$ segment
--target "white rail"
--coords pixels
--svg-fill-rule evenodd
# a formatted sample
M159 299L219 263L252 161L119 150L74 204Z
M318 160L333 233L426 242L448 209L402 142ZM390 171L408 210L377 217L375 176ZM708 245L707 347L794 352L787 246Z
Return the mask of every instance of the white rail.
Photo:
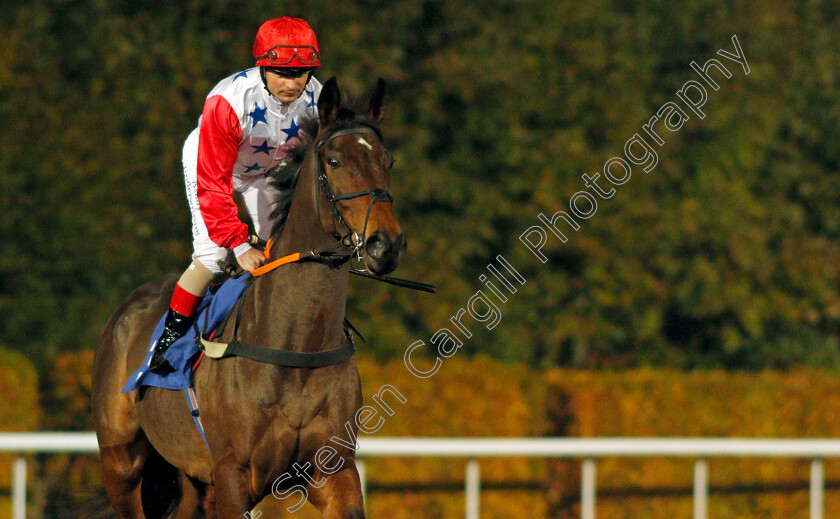
M734 458L747 457L812 459L810 478L810 519L823 519L824 499L824 458L840 458L840 439L742 439L718 438L480 438L360 438L358 451L362 488L366 488L366 472L363 459L378 457L445 457L466 458L468 462L465 477L465 519L479 519L480 475L478 458L519 457L558 458L583 458L581 490L581 519L596 519L596 457L681 457L696 458L694 473L694 519L706 519L708 491L708 458ZM33 453L96 453L98 449L95 434L87 432L73 433L41 432L37 433L0 433L0 452ZM13 467L13 519L25 519L26 497L26 459L19 455Z

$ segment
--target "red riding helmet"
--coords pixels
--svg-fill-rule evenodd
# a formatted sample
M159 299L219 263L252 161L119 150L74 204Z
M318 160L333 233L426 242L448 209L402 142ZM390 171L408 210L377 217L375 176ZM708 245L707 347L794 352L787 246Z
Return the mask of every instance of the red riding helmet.
M253 48L253 56L257 59L256 66L301 68L320 67L320 58L317 40L314 32L305 20L296 18L284 17L267 21L259 28Z

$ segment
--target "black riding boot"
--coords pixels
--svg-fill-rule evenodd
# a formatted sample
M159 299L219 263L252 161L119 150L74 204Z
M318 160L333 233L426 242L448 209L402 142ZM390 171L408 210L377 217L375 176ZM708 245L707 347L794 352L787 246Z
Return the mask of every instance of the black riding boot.
M165 375L175 371L171 364L165 359L164 354L174 342L185 334L193 324L194 317L188 317L180 314L170 308L166 316L165 327L160 338L156 343L149 370L158 375Z

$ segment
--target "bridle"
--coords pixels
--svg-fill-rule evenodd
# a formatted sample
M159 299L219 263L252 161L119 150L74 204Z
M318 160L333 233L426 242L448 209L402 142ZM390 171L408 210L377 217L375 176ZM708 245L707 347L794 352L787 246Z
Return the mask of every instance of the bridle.
M351 134L364 134L368 133L378 135L372 128L364 126L339 130L318 143L315 149L317 161L318 177L315 183L316 210L320 221L320 201L319 190L323 190L325 196L328 201L332 215L334 230L340 242L346 249L350 249L350 255L355 255L360 260L362 246L364 246L369 218L373 205L378 202L393 203L393 199L390 193L382 188L374 188L368 190L335 195L331 190L324 165L324 157L322 153L322 147L331 140L338 137ZM349 225L335 204L340 201L358 198L366 195L370 195L370 202L368 206L361 235ZM347 233L341 234L338 229L339 224Z
M321 222L321 204L320 191L322 189L330 207L336 241L304 252L297 252L276 259L250 272L254 276L259 276L267 273L282 265L299 261L317 261L338 267L355 257L361 264L361 251L365 243L368 223L373 205L378 202L394 203L391 194L383 188L375 188L363 191L334 195L329 184L324 165L324 158L321 147L332 139L349 134L379 134L367 125L337 131L319 142L315 148L317 167L317 177L313 187L313 195L315 199L317 219ZM341 212L336 206L336 202L358 198L369 194L370 199L361 236L348 224ZM434 286L423 283L370 273L363 269L351 268L350 273L399 286L427 292L434 293ZM266 245L264 241L266 259L270 257L272 239ZM339 224L347 232L342 235L339 231ZM261 241L255 236L256 240L252 245Z

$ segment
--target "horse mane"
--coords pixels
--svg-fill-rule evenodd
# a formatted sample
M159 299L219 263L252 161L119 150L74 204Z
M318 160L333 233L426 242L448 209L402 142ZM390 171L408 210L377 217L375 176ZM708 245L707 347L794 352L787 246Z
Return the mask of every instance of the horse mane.
M286 155L283 162L268 171L267 176L270 184L277 192L275 200L275 207L270 216L273 225L271 235L272 239L277 243L283 231L304 159L311 148L315 137L320 130L320 123L317 115L308 115L301 118L299 124L301 129L297 136L297 142L285 147ZM357 115L355 111L345 108L341 108L335 121L331 126L325 138L340 130L365 126L373 129L379 138L383 140L382 134L378 127L367 117Z

